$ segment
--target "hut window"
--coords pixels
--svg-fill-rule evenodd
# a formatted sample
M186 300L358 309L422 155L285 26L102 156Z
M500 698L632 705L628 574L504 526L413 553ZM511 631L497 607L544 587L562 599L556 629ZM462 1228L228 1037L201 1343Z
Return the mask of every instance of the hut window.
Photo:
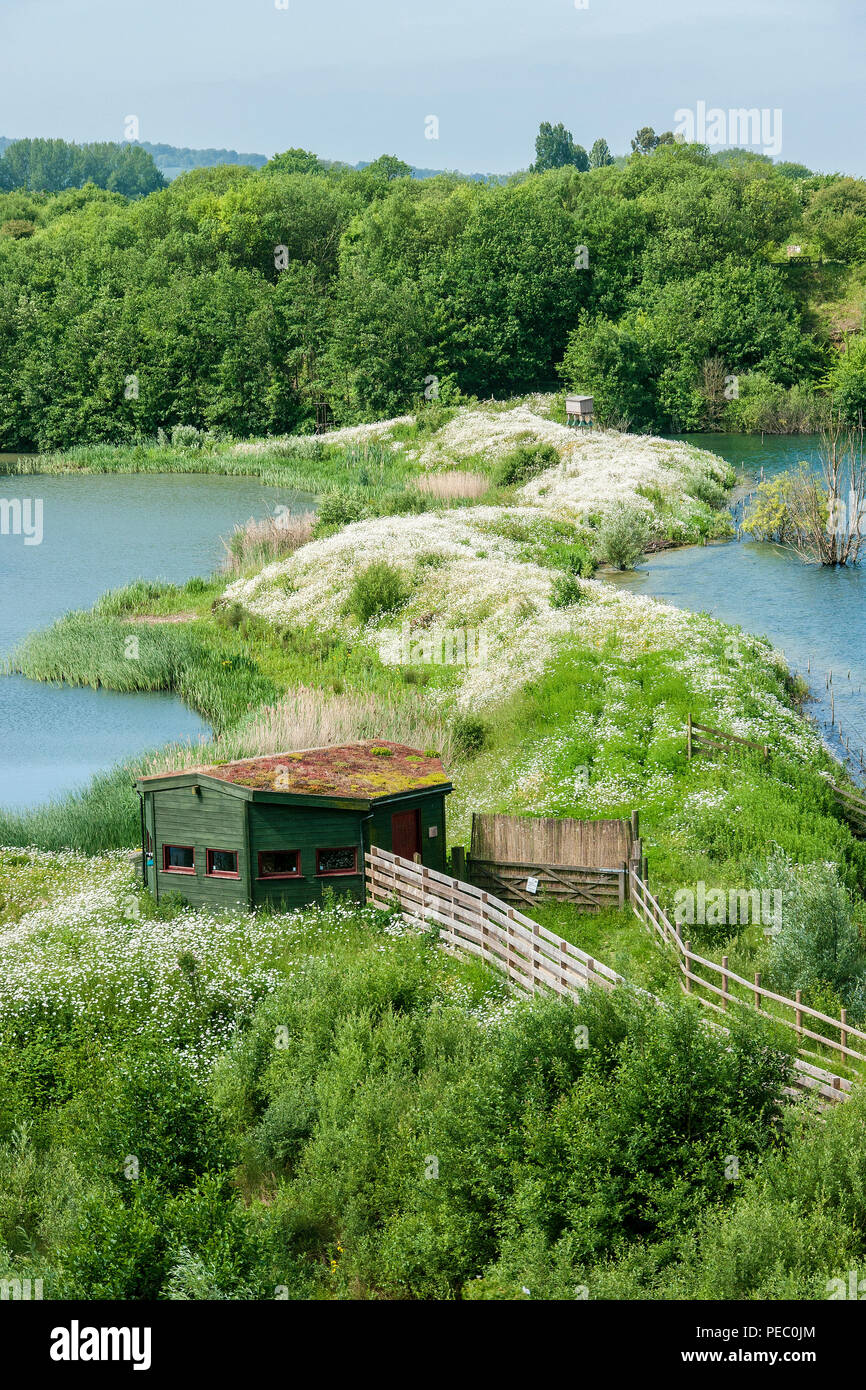
M167 845L163 845L163 871L166 872L195 874L195 853L193 847L187 846Z
M357 847L340 847L320 849L316 851L316 875L357 874Z
M216 877L239 878L238 866L238 851L232 851L209 849L206 852L206 875Z
M298 850L272 850L258 853L258 879L285 878L300 877L300 854Z

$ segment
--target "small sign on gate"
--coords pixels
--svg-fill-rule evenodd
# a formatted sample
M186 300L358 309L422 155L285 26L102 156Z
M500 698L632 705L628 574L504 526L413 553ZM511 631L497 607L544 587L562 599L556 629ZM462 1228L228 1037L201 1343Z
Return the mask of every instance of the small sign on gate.
M537 893L539 882L538 878L528 877L526 884L526 892L533 894Z

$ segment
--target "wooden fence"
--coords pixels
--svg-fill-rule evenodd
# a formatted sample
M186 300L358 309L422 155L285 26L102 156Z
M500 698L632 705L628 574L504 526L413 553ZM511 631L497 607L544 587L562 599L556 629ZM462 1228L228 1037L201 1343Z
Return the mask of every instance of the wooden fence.
M628 877L630 866L644 869L637 811L629 820L586 820L473 813L470 853L466 860L459 845L452 852L452 866L459 878L465 876L473 885L510 903L533 905L541 897L574 904L591 912L609 906L624 906L628 896Z
M739 746L760 752L765 758L769 757L769 745L728 733L710 726L705 726L695 723L689 713L687 720L687 755L689 759L706 747L727 750Z
M478 958L502 972L527 995L546 989L572 999L591 984L610 990L626 982L624 977L497 898L471 885L374 847L365 855L368 902L387 909L397 903L409 920L437 923L440 941L451 953ZM632 904L636 915L668 945L674 945L681 954L685 989L692 994L691 985L708 983L690 969L695 964L715 966L692 954L640 877L632 871ZM851 1081L799 1056L794 1058L795 1086L786 1090L792 1097L805 1090L823 1102L847 1100L851 1090ZM724 1013L728 1002L749 1004L729 990L740 978L727 971L724 1008L704 999L699 993L694 996L717 1013ZM762 997L789 1004L805 1015L836 1025L837 1021L763 990ZM866 1035L845 1026L843 1057L859 1058L860 1054L850 1046L850 1038L866 1040ZM720 1020L708 1018L707 1025L716 1031L727 1032ZM800 1018L802 1036L830 1042L805 1028Z
M813 1064L825 1060L807 1041L838 1055L843 1066L866 1061L866 1050L861 1050L856 1044L866 1044L866 1034L848 1024L845 1009L837 1020L802 1003L800 990L793 1000L769 990L761 984L759 972L750 981L730 970L726 956L720 964L692 952L690 942L683 940L678 927L672 923L639 875L631 871L631 904L636 917L667 947L673 948L678 956L684 992L691 994L704 1006L720 1014L727 1013L731 1004L749 1008L768 1019L791 1029L796 1033L798 1051L797 1070L802 1079L797 1083L831 1100L847 1098L851 1088L850 1079ZM813 1021L826 1026L820 1033L808 1025ZM718 984L698 973L699 969L717 978ZM772 1011L764 1007L765 1000L776 1006ZM709 999L700 991L706 991L714 997Z
M842 813L848 821L854 833L859 837L866 837L866 800L847 789L842 788L831 782L829 784Z
M735 750L738 746L762 753L765 758L769 757L770 749L768 745L750 740L713 728L696 724L690 715L686 718L687 758L692 759L696 753L708 748ZM832 782L827 782L836 800L839 808L858 838L866 838L866 798L847 788L843 788Z
M529 994L545 988L570 998L592 983L610 989L623 982L621 976L501 900L472 885L374 847L366 855L368 900L380 907L390 907L396 899L408 917L439 924L441 942L452 952L474 956L505 972L513 983Z

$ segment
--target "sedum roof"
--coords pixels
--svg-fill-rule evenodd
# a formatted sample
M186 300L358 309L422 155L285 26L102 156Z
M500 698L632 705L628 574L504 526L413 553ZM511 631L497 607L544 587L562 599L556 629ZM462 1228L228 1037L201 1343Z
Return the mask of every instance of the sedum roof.
M370 740L344 746L291 751L266 756L183 769L141 779L143 783L160 781L167 777L194 774L205 776L255 790L282 792L289 794L371 799L432 788L437 785L451 786L438 755L391 742Z

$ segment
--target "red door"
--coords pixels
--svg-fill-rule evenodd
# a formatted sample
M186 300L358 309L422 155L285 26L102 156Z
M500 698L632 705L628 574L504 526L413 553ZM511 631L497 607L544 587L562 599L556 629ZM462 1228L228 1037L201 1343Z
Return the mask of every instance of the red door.
M392 852L396 855L411 860L415 854L421 852L420 812L416 809L393 814L391 822L392 846Z

